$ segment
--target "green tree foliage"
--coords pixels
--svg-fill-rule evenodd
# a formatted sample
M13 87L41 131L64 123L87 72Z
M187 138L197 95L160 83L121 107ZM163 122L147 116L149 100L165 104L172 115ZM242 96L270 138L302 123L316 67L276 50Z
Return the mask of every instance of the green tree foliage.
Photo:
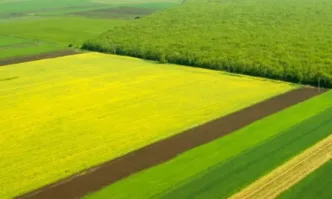
M122 26L115 27L95 38L83 44L84 49L132 56L159 61L163 55L169 63L174 63L227 71L282 80L299 83L317 85L320 78L321 80L320 86L332 87L332 1L328 0L191 0L178 6L155 14Z

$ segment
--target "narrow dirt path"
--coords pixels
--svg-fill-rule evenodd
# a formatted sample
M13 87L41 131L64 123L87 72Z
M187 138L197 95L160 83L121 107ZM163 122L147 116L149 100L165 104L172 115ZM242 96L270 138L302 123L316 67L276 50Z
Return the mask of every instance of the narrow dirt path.
M97 191L105 186L116 182L133 174L152 167L170 160L178 155L195 147L202 145L229 134L246 126L258 120L280 111L301 102L327 91L323 89L319 91L315 88L303 87L269 99L231 114L225 116L205 124L152 144L127 154L119 158L112 160L101 165L47 186L40 188L40 189L17 198L34 199L70 199L79 198L91 192Z
M282 193L303 179L312 172L317 169L332 158L332 135L329 136L315 145L274 170L267 175L258 180L244 189L238 193L231 197L231 199L244 199L265 198L263 199L275 198Z
M70 49L65 49L67 50L62 50L58 51L48 52L35 55L28 56L16 57L5 59L0 59L0 67L8 65L21 63L33 61L45 59L54 58L78 54L83 53Z

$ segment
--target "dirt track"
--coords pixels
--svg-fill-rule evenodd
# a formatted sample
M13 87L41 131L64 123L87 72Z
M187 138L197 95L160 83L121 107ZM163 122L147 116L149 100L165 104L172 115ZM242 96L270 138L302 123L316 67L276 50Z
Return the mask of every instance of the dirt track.
M301 88L272 98L265 101L239 111L210 122L204 125L197 127L142 148L116 159L112 160L97 167L88 170L83 173L78 174L25 195L17 198L36 199L68 199L79 198L90 192L96 191L107 185L114 183L135 173L167 161L186 151L231 133L253 122L303 101L327 91L322 89L319 93L317 89L311 88Z
M158 10L155 10L146 8L142 8L130 7L122 6L120 7L110 8L94 10L80 12L72 13L74 15L92 17L106 18L121 19L133 19L136 17L141 17L146 16L152 14Z
M44 53L36 55L27 56L10 58L6 59L0 59L0 66L5 66L7 65L20 63L33 61L38 60L53 58L61 57L71 55L78 54L82 53L80 52L69 49L67 50L65 50L50 52Z

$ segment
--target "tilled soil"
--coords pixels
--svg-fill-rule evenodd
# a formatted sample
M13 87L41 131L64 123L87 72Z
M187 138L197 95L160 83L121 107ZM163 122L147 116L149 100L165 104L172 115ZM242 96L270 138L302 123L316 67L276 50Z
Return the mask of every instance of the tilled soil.
M21 63L33 61L45 59L61 57L71 55L78 54L82 53L82 52L71 50L73 49L66 49L68 50L63 50L59 51L49 52L36 55L27 56L17 57L5 59L0 59L0 66L4 66L8 65Z
M110 161L68 178L17 198L34 199L69 199L80 198L90 192L98 191L105 186L116 182L142 170L147 169L170 160L178 155L195 147L202 145L229 134L250 124L258 120L270 115L325 92L326 90L322 89L319 91L313 88L303 87L269 99L231 114L225 116L205 124L147 146L127 154L119 158Z
M133 19L136 17L141 17L149 15L157 11L152 9L142 8L128 7L125 6L121 7L112 8L93 10L80 12L72 13L74 15L84 16L91 17L109 18L120 19Z

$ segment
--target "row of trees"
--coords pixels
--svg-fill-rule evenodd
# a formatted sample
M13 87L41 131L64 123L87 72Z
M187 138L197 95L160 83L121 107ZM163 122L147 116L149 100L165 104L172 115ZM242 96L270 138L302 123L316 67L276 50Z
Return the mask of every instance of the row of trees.
M134 21L124 26L116 27L94 39L84 42L83 49L123 55L127 55L147 59L173 63L207 68L276 79L305 84L317 85L320 79L320 86L332 87L332 48L329 44L332 40L332 18L326 5L332 6L332 2L328 0L295 0L291 1L283 0L259 0L262 2L243 0L226 2L221 1L203 2L196 1L185 3L180 6L166 10L138 21Z

